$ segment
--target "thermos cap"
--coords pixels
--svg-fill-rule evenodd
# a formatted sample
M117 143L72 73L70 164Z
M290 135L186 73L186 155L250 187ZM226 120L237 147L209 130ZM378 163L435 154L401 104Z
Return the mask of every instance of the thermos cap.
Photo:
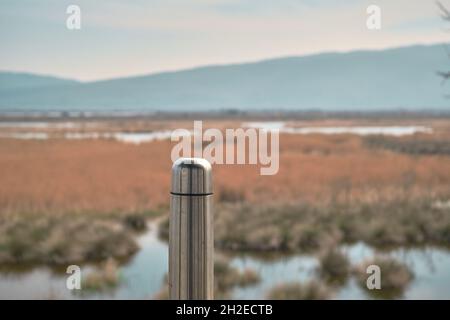
M191 195L195 196L202 195L208 195L212 194L212 171L210 163L206 159L200 158L180 158L174 162L172 169L172 189L171 193L177 195Z

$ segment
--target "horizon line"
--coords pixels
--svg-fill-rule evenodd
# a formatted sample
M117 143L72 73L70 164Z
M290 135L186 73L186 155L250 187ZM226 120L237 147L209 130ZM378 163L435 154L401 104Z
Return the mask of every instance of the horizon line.
M306 54L294 55L274 56L260 59L241 61L208 64L202 65L196 65L178 69L170 69L152 72L134 74L112 77L102 78L90 80L84 80L76 78L73 78L62 75L35 72L20 70L0 70L0 73L26 74L35 76L56 78L57 79L76 82L80 84L86 84L119 80L151 76L196 70L206 68L233 66L237 66L247 64L255 64L272 61L293 58L299 58L331 54L345 54L359 52L378 52L413 47L427 47L450 44L450 39L449 42L421 43L414 43L410 44L378 48L358 48L346 50L329 50Z

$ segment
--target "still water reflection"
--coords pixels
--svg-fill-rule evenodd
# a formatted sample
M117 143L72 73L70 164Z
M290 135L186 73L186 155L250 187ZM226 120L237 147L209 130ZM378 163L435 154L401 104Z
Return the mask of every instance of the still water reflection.
M108 292L89 294L74 293L66 289L66 275L64 270L56 271L46 267L40 267L0 271L0 299L46 299L50 298L63 299L147 299L151 298L161 289L167 269L168 248L166 244L157 238L156 225L152 224L147 233L139 237L138 241L142 249L133 258L120 267L121 282L118 287ZM244 255L239 255L231 258L231 264L235 267L240 269L251 268L259 273L262 280L256 285L243 288L236 288L233 292L233 298L240 299L263 299L267 291L275 285L282 282L303 281L311 279L317 276L316 269L319 261L314 257L309 255L297 255L272 258ZM388 254L407 264L414 274L414 279L404 294L405 299L450 299L450 251L441 249L427 248L425 249L400 249L389 252ZM354 265L374 256L374 250L361 243L355 245L341 247ZM335 292L335 299L365 299L369 297L361 290L354 279L350 278L346 283ZM89 273L96 267L92 265L81 265L82 273Z

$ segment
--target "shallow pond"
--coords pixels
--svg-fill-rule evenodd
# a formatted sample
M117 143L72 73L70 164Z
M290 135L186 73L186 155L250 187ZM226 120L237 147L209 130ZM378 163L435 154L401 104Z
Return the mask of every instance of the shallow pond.
M72 291L66 290L66 281L67 275L63 271L56 271L46 267L41 267L19 270L1 270L0 275L0 299L117 299L150 299L161 289L167 269L168 248L166 243L160 241L157 237L156 225L151 224L148 232L140 236L138 241L142 249L131 259L120 267L121 281L118 287L108 292L89 294L80 294L78 290ZM240 299L262 299L270 288L279 283L283 282L304 281L316 277L316 269L318 265L318 261L315 257L307 255L298 255L278 257L265 257L243 254L231 257L231 264L238 269L252 268L260 274L261 280L258 284L244 288L237 288L232 291L233 298ZM414 279L405 292L404 299L450 299L450 250L430 249L398 249L388 254L407 264L414 273ZM334 298L339 299L364 299L369 297L361 290L354 279L350 278L343 286L336 290ZM346 246L342 248L354 265L373 256L374 252L371 248L360 243L352 246ZM81 265L82 274L91 272L96 267L91 265Z
M95 128L96 123L54 122L43 122L37 121L29 122L8 122L0 121L0 129L8 129L5 133L0 130L0 138L6 138L32 140L46 140L55 137L71 140L100 139L110 139L125 143L138 145L142 143L146 143L159 140L167 140L171 138L172 130L166 130L143 132L98 132L94 131L84 132L71 131L58 135L53 135L46 131L41 132L38 130L57 129L76 129L85 126ZM433 133L433 128L418 125L402 126L339 126L289 127L285 121L266 121L264 122L245 122L240 125L244 128L253 128L271 131L277 129L280 133L293 134L321 134L330 135L339 134L372 135L387 135L398 136L411 135L417 133ZM23 131L28 129L33 129L33 131Z

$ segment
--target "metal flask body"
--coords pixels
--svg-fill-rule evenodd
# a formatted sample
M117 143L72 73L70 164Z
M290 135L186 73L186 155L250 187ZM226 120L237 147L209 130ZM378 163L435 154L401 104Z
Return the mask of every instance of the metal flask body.
M213 299L214 283L214 244L212 202L212 175L211 166L208 161L200 158L181 158L174 163L172 170L171 207L169 232L169 290L170 298L176 300L186 300Z

